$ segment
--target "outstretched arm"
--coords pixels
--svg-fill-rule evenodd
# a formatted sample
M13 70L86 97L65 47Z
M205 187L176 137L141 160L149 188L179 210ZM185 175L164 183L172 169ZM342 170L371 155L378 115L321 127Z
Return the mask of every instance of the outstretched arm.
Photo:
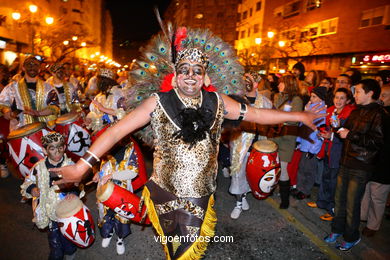
M288 121L301 122L308 126L314 130L317 128L313 123L313 120L324 116L324 114L319 114L325 107L320 109L315 105L311 110L303 112L286 112L278 110L272 109L261 109L247 106L247 112L243 120L260 124L276 124L283 123ZM240 109L241 105L237 102L226 95L222 95L225 106L226 113L225 118L233 120L237 120L240 115Z
M124 137L135 130L147 124L150 120L150 115L156 107L156 98L153 96L146 100L139 106L131 112L125 117L102 134L92 145L89 150L94 154L100 157L108 151L118 142ZM80 160L74 165L50 170L59 174L64 178L54 183L58 184L70 182L79 182L90 167L82 161Z

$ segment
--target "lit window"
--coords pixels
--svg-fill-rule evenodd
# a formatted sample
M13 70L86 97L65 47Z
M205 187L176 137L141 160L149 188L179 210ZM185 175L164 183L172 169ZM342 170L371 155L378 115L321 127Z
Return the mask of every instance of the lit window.
M313 10L321 7L323 2L323 0L308 0L307 3L306 7L308 11L311 10Z

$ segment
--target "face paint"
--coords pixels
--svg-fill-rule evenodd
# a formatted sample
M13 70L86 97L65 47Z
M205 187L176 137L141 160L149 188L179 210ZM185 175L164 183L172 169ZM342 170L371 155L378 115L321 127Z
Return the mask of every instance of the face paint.
M65 146L63 142L57 141L58 142L53 142L49 144L48 145L44 150L45 150L47 155L50 160L56 163L60 162L64 154L65 150Z
M205 69L201 63L195 62L191 62L186 60L178 64L176 71L176 79L177 87L179 94L185 97L193 97L198 96L202 87L204 83L205 73Z
M262 192L266 193L270 193L275 184L276 178L276 173L275 169L273 169L264 174L259 183L259 187Z

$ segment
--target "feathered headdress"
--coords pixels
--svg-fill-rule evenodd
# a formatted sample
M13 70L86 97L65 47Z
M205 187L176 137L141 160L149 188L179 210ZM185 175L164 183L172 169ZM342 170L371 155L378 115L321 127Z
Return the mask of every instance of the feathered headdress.
M135 108L143 99L147 98L153 93L164 91L168 91L172 89L171 83L176 63L184 58L190 57L196 59L205 65L206 72L211 81L211 86L203 88L209 91L215 91L229 95L230 94L243 95L245 89L245 85L242 77L244 70L231 46L218 37L214 35L207 29L194 29L183 27L175 28L169 23L165 26L156 10L156 15L162 29L162 32L154 36L149 43L149 44L140 50L142 54L140 58L136 60L129 73L134 91L130 105Z

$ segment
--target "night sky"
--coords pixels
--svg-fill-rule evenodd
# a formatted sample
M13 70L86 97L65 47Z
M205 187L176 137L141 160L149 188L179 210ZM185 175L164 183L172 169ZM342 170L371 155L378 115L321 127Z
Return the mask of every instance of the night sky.
M123 59L127 48L129 52L129 56L134 56L130 53L135 49L139 49L140 42L145 42L160 30L158 23L153 10L153 7L157 5L160 11L162 17L171 0L140 0L136 1L130 0L106 0L106 7L111 13L114 30L113 39L113 43L114 55L119 59Z

